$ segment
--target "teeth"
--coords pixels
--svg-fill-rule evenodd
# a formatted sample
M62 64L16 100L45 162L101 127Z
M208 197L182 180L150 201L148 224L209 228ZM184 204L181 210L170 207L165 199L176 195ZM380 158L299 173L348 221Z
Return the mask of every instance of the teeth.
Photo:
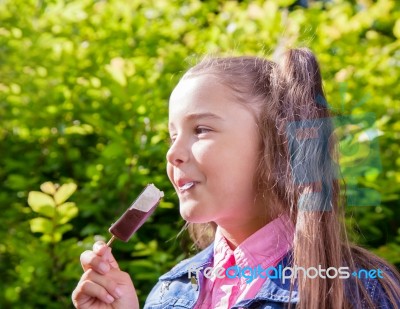
M181 192L182 191L187 190L193 186L194 186L194 182L189 182L184 185L185 186L180 187Z

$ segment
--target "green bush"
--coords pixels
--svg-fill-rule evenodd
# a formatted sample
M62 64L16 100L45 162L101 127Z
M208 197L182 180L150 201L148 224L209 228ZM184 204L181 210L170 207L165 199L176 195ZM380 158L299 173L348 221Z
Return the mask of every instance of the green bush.
M123 268L131 272L142 303L158 277L186 255L181 248L190 249L185 239L176 237L183 224L179 216L176 196L165 174L165 154L168 147L167 114L169 95L182 73L200 56L206 53L228 55L252 54L273 57L274 50L306 45L316 53L321 64L329 104L344 115L372 113L377 117L374 125L379 131L379 157L382 167L376 172L363 171L348 181L361 187L373 189L380 194L381 203L370 207L349 206L348 226L356 228L351 238L400 267L400 209L399 132L400 126L398 77L400 72L400 4L394 0L365 1L359 4L354 1L311 2L308 8L297 7L293 1L194 1L55 0L41 1L5 0L0 2L0 149L1 157L0 180L3 184L0 194L2 213L0 220L0 271L3 288L0 297L0 308L62 308L70 306L70 295L80 276L79 255L97 239L108 239L108 226L117 218L148 183L154 183L165 192L165 199L146 225L127 243L116 242L113 250ZM55 183L78 185L67 207L60 201L49 202L54 196L49 186L56 190ZM344 146L363 156L365 151ZM47 199L47 204L34 204L37 199ZM348 161L343 167L345 173L353 163ZM41 193L33 193L44 183Z

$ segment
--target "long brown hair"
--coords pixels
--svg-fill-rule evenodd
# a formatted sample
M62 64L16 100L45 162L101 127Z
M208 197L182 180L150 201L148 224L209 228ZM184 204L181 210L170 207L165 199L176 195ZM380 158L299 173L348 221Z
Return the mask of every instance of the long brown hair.
M386 267L393 275L379 280L384 290L393 306L400 297L400 276L395 268L376 256L361 248L349 243L344 223L344 199L340 192L340 186L337 168L334 162L338 157L331 112L326 104L318 62L310 49L290 49L281 56L278 63L257 57L206 57L186 73L183 78L188 78L201 74L212 74L223 84L231 89L238 102L247 106L253 111L256 116L260 137L259 165L255 182L258 189L258 198L264 199L271 217L287 214L295 228L295 235L293 247L293 262L295 266L307 268L319 266L323 268L347 266L349 269ZM363 306L371 309L375 307L365 288L359 280L352 278L354 286L350 292L346 292L344 280L337 277L308 279L299 275L298 282L300 301L296 308L304 309L353 308L349 299L358 307L363 299ZM216 226L214 222L203 224L187 224L189 232L194 242L199 248L203 248L213 242ZM270 203L271 198L279 202Z

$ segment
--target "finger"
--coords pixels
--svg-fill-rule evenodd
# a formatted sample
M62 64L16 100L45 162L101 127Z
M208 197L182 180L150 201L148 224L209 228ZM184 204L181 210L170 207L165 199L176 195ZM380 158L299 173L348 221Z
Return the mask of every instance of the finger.
M101 274L105 274L109 271L111 267L107 260L105 257L99 256L92 251L88 250L82 253L80 257L81 264L84 271L86 271L90 269L92 269L96 271Z
M72 295L72 299L75 306L76 307L85 305L90 306L90 302L93 302L93 298L96 298L101 301L105 303L109 304L115 301L115 298L103 287L95 282L88 280L84 280L77 286Z
M114 280L112 276L108 276L101 275L95 271L91 269L90 269L82 275L81 280L83 282L92 282L94 283L100 287L102 288L98 290L101 291L103 298L108 296L104 293L103 289L115 299L121 298L122 294L121 290L118 286L117 282L115 281Z
M98 241L94 243L93 248L93 252L100 256L103 256L106 251L108 247L104 241Z
M115 259L111 251L111 247L107 246L105 242L99 241L93 245L93 252L97 254L102 256L104 261L107 261L113 269L114 268L119 269L119 267L118 263Z
M119 269L119 267L118 263L114 257L113 255L110 247L107 247L107 248L103 256L106 261L108 261L108 262L111 267L112 268Z

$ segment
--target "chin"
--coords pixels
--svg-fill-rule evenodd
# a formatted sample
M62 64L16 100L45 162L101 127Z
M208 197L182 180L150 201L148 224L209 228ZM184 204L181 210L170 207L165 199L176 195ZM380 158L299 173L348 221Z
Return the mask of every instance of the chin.
M180 205L180 214L182 218L186 221L190 223L206 223L210 221L210 219L205 216L199 208L184 206Z

